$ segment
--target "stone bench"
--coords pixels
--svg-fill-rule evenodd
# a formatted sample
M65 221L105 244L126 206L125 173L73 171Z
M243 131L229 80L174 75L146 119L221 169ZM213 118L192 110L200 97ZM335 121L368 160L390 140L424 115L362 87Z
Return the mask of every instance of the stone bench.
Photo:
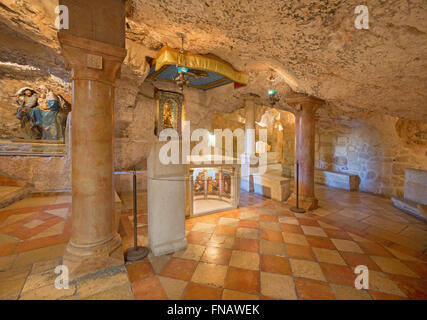
M427 170L421 170L406 168L405 171L404 198L400 198L392 197L392 199L394 206L423 220L427 220Z
M276 173L272 172L267 172L263 174L254 174L253 177L254 193L267 197L277 201L283 201L287 200L290 194L290 179L281 176L280 172Z
M357 175L339 172L323 170L319 169L315 169L315 183L322 184L326 185L333 188L341 189L349 191L358 191L359 187L360 180Z

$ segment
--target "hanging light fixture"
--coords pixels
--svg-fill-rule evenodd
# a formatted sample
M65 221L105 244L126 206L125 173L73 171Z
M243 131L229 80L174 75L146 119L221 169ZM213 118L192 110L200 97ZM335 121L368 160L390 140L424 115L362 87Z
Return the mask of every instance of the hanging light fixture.
M279 100L280 102L280 98L277 94L277 91L275 90L270 90L272 89L268 90L269 101L271 106L273 107Z
M184 87L189 85L189 81L186 75L189 70L185 65L185 59L184 42L184 38L185 38L184 34L178 32L178 36L180 36L182 41L181 42L182 44L179 53L178 61L182 61L183 66L176 65L177 74L174 78L174 80L177 86L183 91Z

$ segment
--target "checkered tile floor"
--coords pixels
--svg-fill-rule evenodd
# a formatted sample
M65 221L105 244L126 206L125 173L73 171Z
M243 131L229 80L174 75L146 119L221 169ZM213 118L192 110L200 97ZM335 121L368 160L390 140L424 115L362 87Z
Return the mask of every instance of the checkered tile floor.
M128 274L131 281L136 299L304 299L427 299L427 257L422 254L414 254L410 250L378 243L373 237L357 234L334 222L312 214L298 214L291 212L285 204L249 194L242 194L243 205L239 209L190 219L186 221L186 234L189 245L187 249L174 254L160 257L151 256L143 261L127 265ZM353 269L358 265L366 265L369 270L369 290L357 290L354 285L356 276ZM130 213L123 217L124 229L131 228ZM139 239L143 244L146 240L146 228L141 224L139 229L143 236ZM146 221L146 215L141 215L142 221Z

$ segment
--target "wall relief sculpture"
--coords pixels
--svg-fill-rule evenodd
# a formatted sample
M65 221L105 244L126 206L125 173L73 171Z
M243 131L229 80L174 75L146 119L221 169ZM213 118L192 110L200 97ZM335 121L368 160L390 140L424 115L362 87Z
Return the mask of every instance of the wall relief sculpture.
M66 101L62 96L56 94L46 87L42 86L39 93L29 87L22 88L16 93L17 111L16 117L21 121L21 132L24 138L36 140L64 140L67 118L68 114L71 110L71 104Z

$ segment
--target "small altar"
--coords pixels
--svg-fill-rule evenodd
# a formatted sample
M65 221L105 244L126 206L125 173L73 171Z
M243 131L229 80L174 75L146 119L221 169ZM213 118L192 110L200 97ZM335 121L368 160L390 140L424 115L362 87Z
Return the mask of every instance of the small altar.
M186 175L186 217L192 217L220 212L237 208L240 201L240 164L237 163L237 159L219 156L198 156L196 157L192 156L187 166Z

